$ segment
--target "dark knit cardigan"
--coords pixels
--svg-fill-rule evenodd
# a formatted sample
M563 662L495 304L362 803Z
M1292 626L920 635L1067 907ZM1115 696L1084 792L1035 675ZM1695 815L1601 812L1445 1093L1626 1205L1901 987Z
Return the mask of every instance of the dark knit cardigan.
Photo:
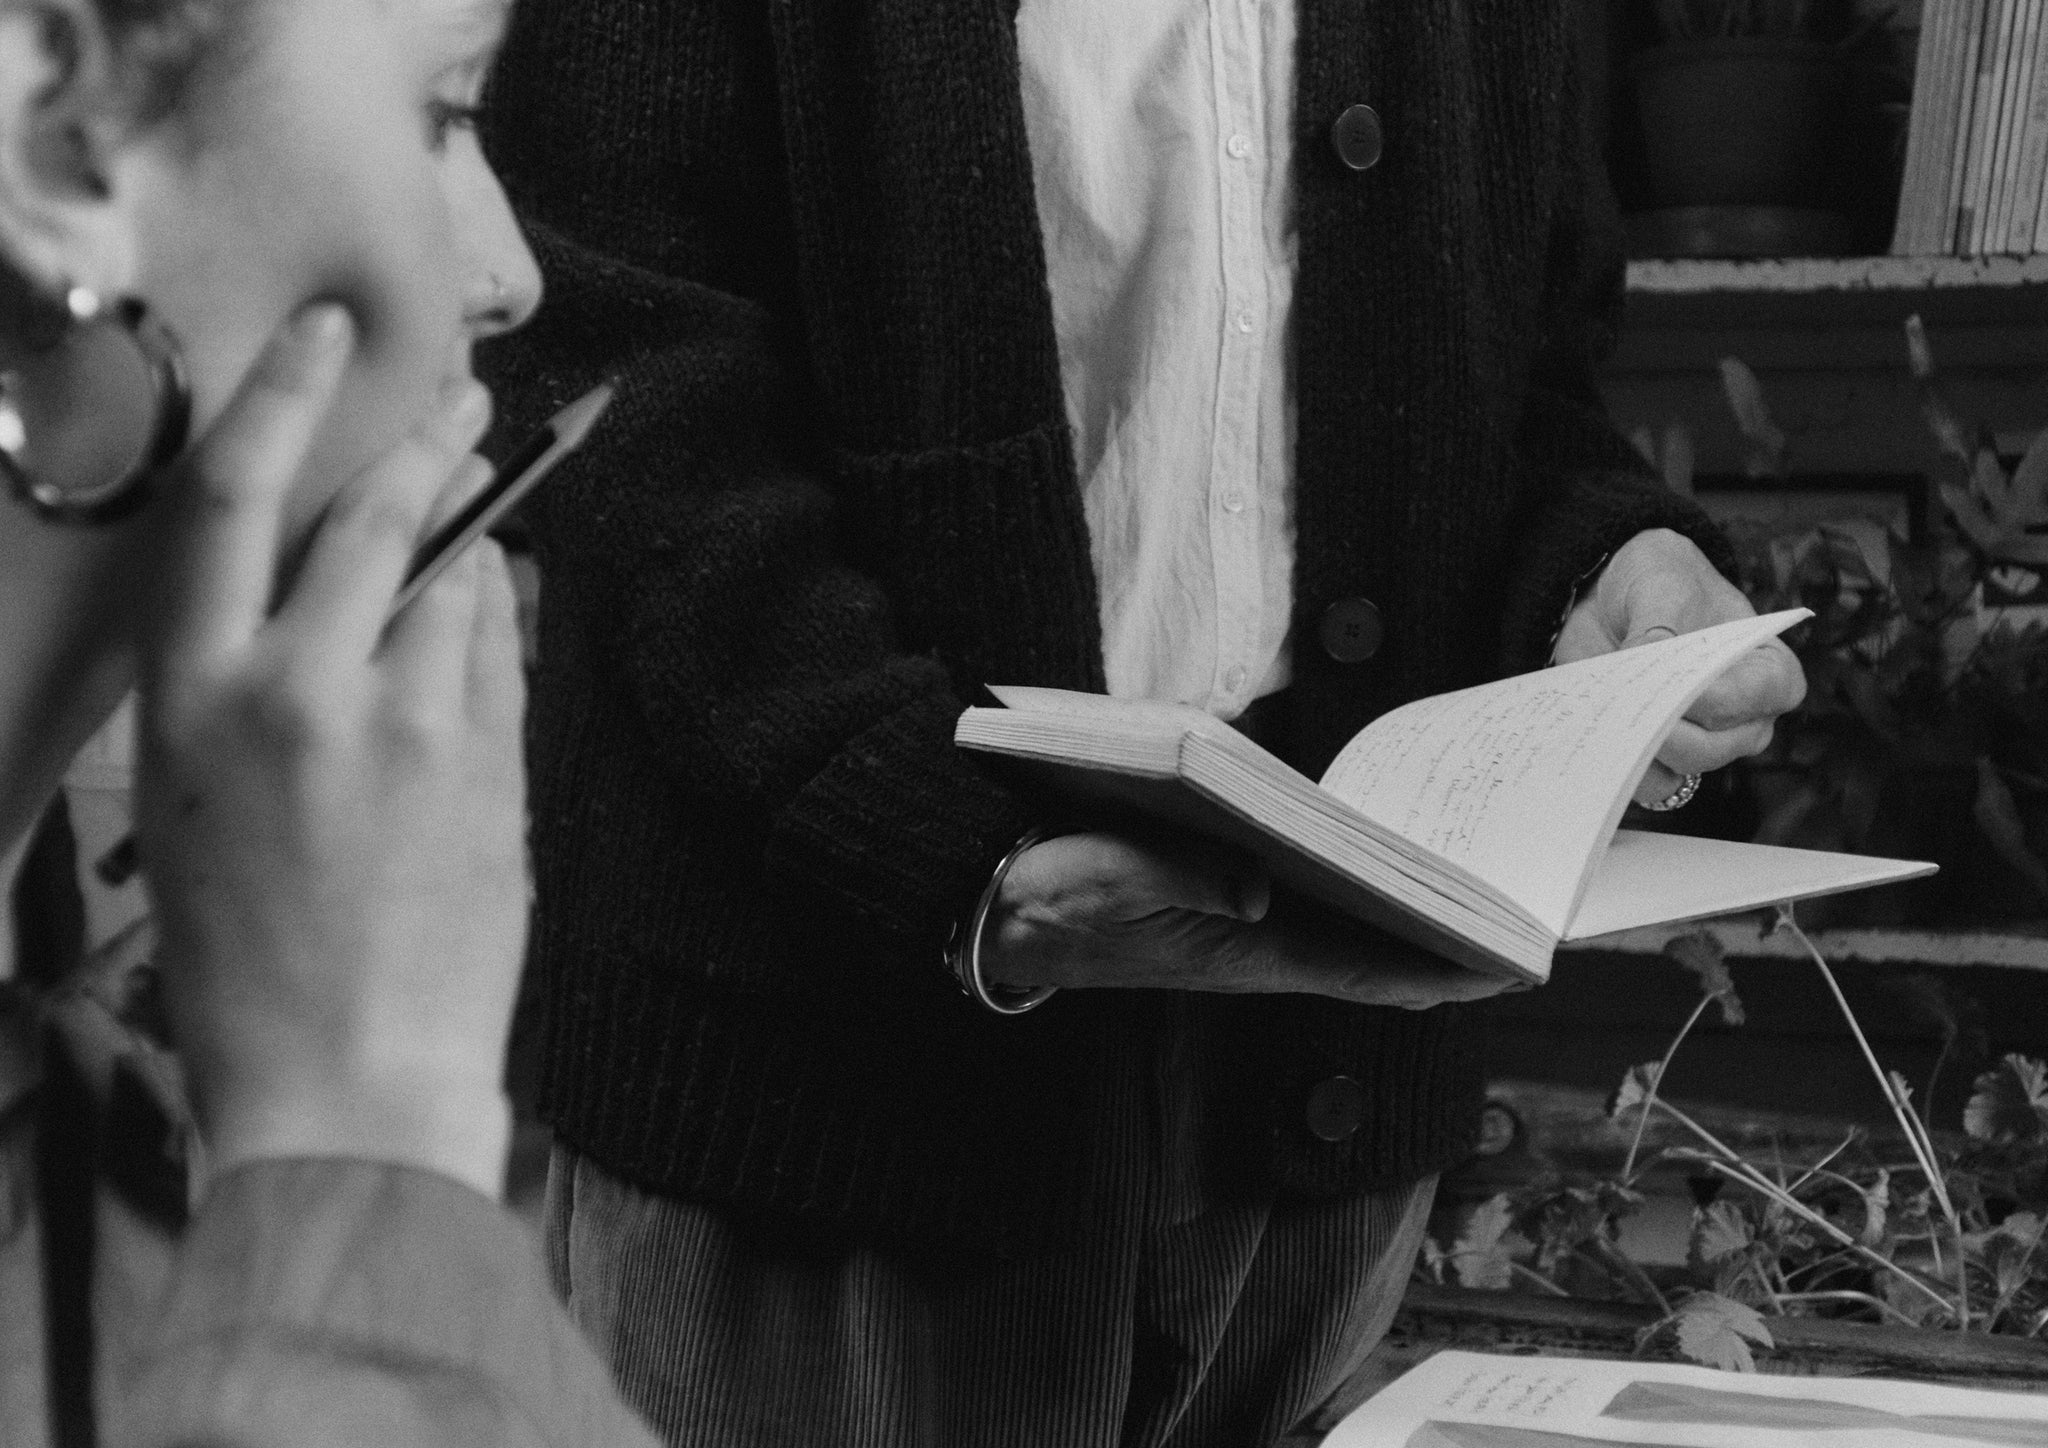
M623 378L619 401L588 448L532 505L543 580L541 663L532 714L544 1110L565 1140L647 1189L798 1223L1016 1252L1068 1237L1101 1205L1087 1197L1111 1071L1189 1018L1158 992L1070 991L1022 1019L981 1014L938 968L945 930L1019 832L1047 809L949 745L954 719L982 682L1103 687L1097 599L1062 395L1021 105L1011 0L575 0L520 7L495 90L488 142L541 254L550 294L536 325L488 358L506 416L524 424L607 374ZM1291 346L1299 414L1294 681L1285 754L1313 776L1370 717L1403 701L1539 664L1574 579L1645 526L1702 527L1690 509L1655 488L1602 416L1592 372L1616 325L1620 267L1602 187L1584 159L1568 0L1300 0L1296 157L1300 253ZM1222 1023L1206 1066L1218 1182L1324 1196L1413 1178L1452 1161L1466 1142L1479 1076L1466 1012L1401 1013L1288 996L1204 998L1192 1010ZM1378 603L1387 640L1368 663L1338 663L1317 644L1324 608L1350 596ZM1306 1095L1335 1073L1366 1086L1365 1127L1333 1144L1306 1129ZM1385 158L1363 173L1339 164L1330 123L1357 101L1384 119Z

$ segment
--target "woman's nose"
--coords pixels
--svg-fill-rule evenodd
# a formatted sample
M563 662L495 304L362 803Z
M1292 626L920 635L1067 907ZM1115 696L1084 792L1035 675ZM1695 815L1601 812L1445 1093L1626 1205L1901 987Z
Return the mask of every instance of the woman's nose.
M528 322L539 305L543 289L541 273L496 176L484 165L468 197L468 221L477 256L466 313L474 336L481 339L508 332Z
M482 264L465 311L472 331L478 339L499 335L525 325L538 307L542 293L542 283L537 264L522 239L517 246L500 252Z

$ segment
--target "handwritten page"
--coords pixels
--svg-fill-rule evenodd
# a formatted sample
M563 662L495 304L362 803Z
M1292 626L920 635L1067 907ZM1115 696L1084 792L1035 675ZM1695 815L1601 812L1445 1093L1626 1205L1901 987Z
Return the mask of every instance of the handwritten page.
M1500 1356L1449 1350L1433 1356L1369 1400L1325 1438L1325 1448L1600 1448L1610 1445L1668 1445L1672 1448L1807 1448L1816 1443L1913 1445L1917 1448L2010 1448L2048 1442L2048 1395L1980 1390L1876 1379L1744 1374L1659 1362Z
M1590 866L1608 842L1632 788L1685 708L1730 662L1808 615L1802 609L1728 623L1651 644L1416 702L1385 715L1356 736L1324 774L1322 787L1380 824L1482 876L1562 937Z

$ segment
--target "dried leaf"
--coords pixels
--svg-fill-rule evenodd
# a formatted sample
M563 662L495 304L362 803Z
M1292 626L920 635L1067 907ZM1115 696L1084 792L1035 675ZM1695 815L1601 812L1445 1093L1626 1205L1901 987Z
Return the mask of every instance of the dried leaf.
M1451 1267L1461 1286L1481 1290L1506 1290L1512 1282L1512 1254L1510 1237L1513 1215L1509 1196L1501 1192L1475 1208L1450 1252Z
M1730 1371L1753 1372L1756 1366L1750 1343L1768 1348L1775 1345L1771 1333L1756 1310L1715 1292L1696 1292L1687 1297L1674 1314L1678 1349L1683 1356L1708 1366Z
M1727 357L1720 360L1719 369L1724 394L1746 444L1746 472L1755 477L1779 476L1783 473L1788 437L1772 418L1759 380L1751 369L1738 358Z
M1890 1209L1889 1170L1880 1169L1874 1184L1868 1187L1859 1187L1865 1208L1865 1223L1858 1237L1863 1246L1874 1249L1880 1246L1885 1237Z
M1610 1119L1620 1120L1632 1112L1643 1110L1655 1092L1661 1075L1661 1062L1651 1061L1629 1068L1608 1105L1607 1113Z
M1716 937L1705 931L1692 931L1667 941L1663 953L1694 974L1700 983L1704 994L1717 1002L1725 1024L1737 1027L1745 1022L1744 1010L1725 959L1725 951Z
M1998 1066L1979 1076L1964 1115L1965 1131L1974 1139L1996 1143L2048 1141L2048 1071L2039 1060L2008 1053Z

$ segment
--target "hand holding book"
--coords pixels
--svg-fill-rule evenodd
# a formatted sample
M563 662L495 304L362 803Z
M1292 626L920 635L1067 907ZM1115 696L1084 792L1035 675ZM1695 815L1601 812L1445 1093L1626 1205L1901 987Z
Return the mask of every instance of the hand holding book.
M1530 981L1545 979L1556 944L1635 927L1721 914L1930 873L1931 865L1616 829L1626 802L1680 719L1727 669L1808 614L1799 610L1729 622L1402 706L1355 735L1317 784L1220 721L1186 706L1043 689L995 687L1006 708L966 710L955 730L958 744L1006 756L1065 796L1126 811L1252 852L1285 884L1459 965Z
M1671 530L1651 530L1637 535L1619 549L1569 615L1555 645L1554 662L1565 664L1750 617L1754 611L1741 591L1718 572L1695 544ZM1774 719L1798 706L1805 693L1804 674L1791 650L1776 635L1760 641L1712 680L1674 725L1634 790L1634 801L1649 806L1670 796L1684 778L1705 774L1760 751L1770 742Z
M1157 988L1237 994L1306 992L1366 1004L1418 1009L1497 993L1513 984L1507 977L1477 973L1293 901L1275 908L1267 870L1249 854L1197 838L1163 839L1090 831L1054 837L1024 852L1006 876L981 947L984 975L997 983L1018 986Z

